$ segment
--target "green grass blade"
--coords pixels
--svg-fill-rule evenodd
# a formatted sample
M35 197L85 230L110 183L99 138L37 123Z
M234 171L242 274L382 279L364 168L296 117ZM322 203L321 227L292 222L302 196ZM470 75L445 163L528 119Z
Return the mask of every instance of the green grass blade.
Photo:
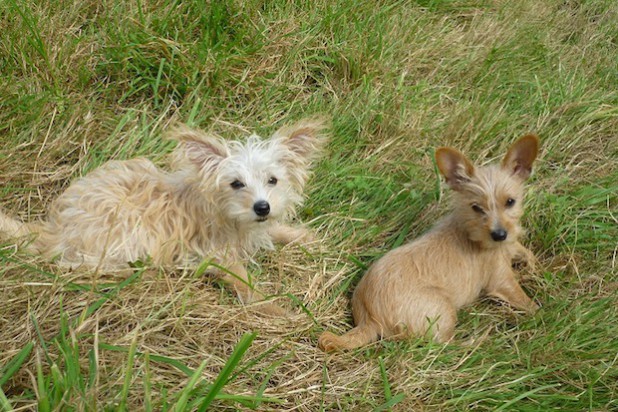
M28 6L22 8L15 0L9 0L13 7L21 17L27 28L30 33L28 37L28 41L44 60L48 67L50 67L47 49L40 35L39 26L30 12Z
M144 390L144 410L147 412L152 412L152 407L151 382L152 378L150 370L150 355L147 351L144 355L144 376L143 380Z
M36 361L36 366L37 374L36 378L37 386L37 393L38 397L37 402L38 410L41 412L46 412L51 410L50 395L48 386L47 386L45 377L43 373L42 365L40 357L37 352Z
M197 383L200 378L205 367L207 363L207 360L204 360L191 376L187 385L181 392L179 397L176 403L173 408L173 410L179 412L184 411L188 408L186 408L189 396L191 392Z
M188 376L192 376L195 371L188 367L181 362L177 360L168 357L157 355L149 355L149 357L152 361L165 363L176 368L184 373ZM102 342L99 343L99 348L105 350L109 350L119 352L129 352L129 349L107 344ZM144 354L138 351L134 352L138 356L144 356Z
M31 341L14 356L0 371L0 388L20 369L22 365L29 357L32 350L34 346L34 342Z
M285 344L285 340L283 340L276 344L275 344L262 353L256 356L251 360L246 362L241 368L237 368L231 378L233 381L239 375L244 373L248 370L252 368L257 365L273 353L275 353L281 346Z
M405 399L405 395L403 394L397 394L389 399L388 401L372 410L374 411L372 412L379 412L386 411L390 410L391 407L401 402Z
M390 387L390 383L389 383L384 364L382 355L381 357L380 355L378 358L379 367L383 385L385 398L387 402L391 399L392 395Z
M386 370L382 356L378 356L378 360L383 389L386 402L373 410L376 411L388 411L391 407L405 399L405 394L398 394L394 396L392 394L390 383L387 375Z
M253 409L259 408L262 402L263 394L272 376L277 369L278 368L292 357L292 354L291 354L277 361L270 366L267 371L265 376L262 380L262 382L258 388L255 396L260 398L260 400L256 401L252 406ZM272 402L272 399L266 398L267 399Z
M286 296L302 309L301 310L312 320L312 321L316 326L320 326L319 322L316 319L313 314L300 299L293 294L292 293L288 293L284 296Z
M501 411L507 410L511 410L510 408L519 401L530 396L531 395L544 390L561 386L558 384L549 384L551 385L546 385L535 388L520 394L514 398L503 404L495 410L496 412Z
M50 405L54 406L60 404L66 392L71 390L70 382L68 382L68 376L65 380L65 374L64 376L57 364L51 364L49 377L50 379L50 383L48 387L51 395L47 397L51 400ZM68 375L69 373L68 370L64 372Z
M10 402L3 391L1 387L0 388L0 407L1 407L3 411L7 411L8 412L13 410L13 407L12 407Z
M137 330L130 346L128 354L127 364L125 370L125 377L121 394L121 399L120 403L119 410L123 411L126 410L127 400L130 386L133 375L133 366L135 358L136 349L137 343Z
M89 367L88 370L88 388L93 388L95 385L97 379L98 369L97 359L97 355L94 348L88 352Z
M198 412L205 412L212 402L228 381L228 378L232 373L242 358L244 354L248 349L257 335L254 333L244 335L236 346L232 354L229 358L213 384L209 392L203 400L198 409Z
M165 66L166 60L164 57L160 62L155 83L153 86L153 92L155 99L155 107L159 106L160 93L159 89L160 87L161 79L163 72Z
M49 354L49 351L47 345L39 327L38 322L34 316L32 313L30 317L37 335L40 344L43 349L44 353L49 364L52 364L53 362Z
M281 404L285 402L283 399L271 397L267 397L260 395L244 395L228 394L220 392L216 395L216 399L221 400L233 401L247 407L254 408L258 408L261 403L272 403Z

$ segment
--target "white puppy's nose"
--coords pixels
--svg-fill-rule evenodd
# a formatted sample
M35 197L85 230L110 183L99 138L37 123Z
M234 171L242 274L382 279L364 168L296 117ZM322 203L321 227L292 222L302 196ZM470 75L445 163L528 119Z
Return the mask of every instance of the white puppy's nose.
M256 202L255 202L253 206L254 211L258 216L263 217L267 216L270 212L270 206L268 202L264 200L260 200Z

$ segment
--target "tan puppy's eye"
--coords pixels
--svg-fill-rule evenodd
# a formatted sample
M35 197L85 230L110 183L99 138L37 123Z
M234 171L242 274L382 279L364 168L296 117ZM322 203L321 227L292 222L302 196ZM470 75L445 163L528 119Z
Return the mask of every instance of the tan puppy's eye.
M484 210L478 205L476 204L472 204L471 207L475 212L481 214L485 214Z
M238 180L234 180L230 185L234 190L238 190L245 187L245 184Z
M509 208L515 205L516 202L515 199L511 198L508 198L505 204L506 207Z

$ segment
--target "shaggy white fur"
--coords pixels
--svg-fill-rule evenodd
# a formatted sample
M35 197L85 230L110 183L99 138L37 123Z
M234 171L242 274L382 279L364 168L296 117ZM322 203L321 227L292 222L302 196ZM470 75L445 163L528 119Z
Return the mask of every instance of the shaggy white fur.
M55 258L61 266L112 269L126 268L128 263L149 258L157 265L172 267L194 265L209 258L227 270L222 272L224 279L234 286L241 299L248 303L262 296L253 290L244 263L261 248L273 248L273 241L286 243L310 236L304 228L283 225L303 199L302 192L308 177L311 163L320 153L325 142L323 121L305 120L276 132L270 139L263 140L257 135L250 136L246 142L226 141L186 127L175 128L168 136L180 142L174 153L171 172L160 170L149 160L141 158L123 161L111 161L76 181L52 203L47 220L34 223L22 223L0 212L0 230L12 236L36 235L31 248L49 258ZM264 311L281 312L274 305Z

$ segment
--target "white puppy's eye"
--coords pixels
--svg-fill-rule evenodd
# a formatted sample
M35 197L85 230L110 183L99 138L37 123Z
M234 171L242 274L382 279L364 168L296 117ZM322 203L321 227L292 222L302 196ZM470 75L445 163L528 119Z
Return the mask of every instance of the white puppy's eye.
M230 185L233 189L238 190L245 187L245 184L238 180L234 180Z
M278 180L276 177L272 176L268 181L268 184L273 185L273 186L277 184Z

